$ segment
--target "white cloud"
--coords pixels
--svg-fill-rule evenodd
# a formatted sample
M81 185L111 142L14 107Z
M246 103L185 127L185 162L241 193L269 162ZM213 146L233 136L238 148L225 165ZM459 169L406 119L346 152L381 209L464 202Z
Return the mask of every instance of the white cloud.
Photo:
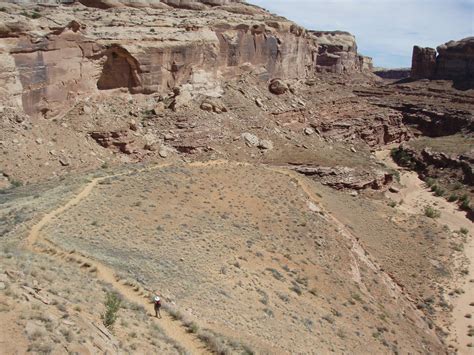
M373 57L377 66L393 67L410 66L412 47L416 45L435 47L450 40L463 38L474 35L474 0L247 0L273 12L286 17L310 29L325 30L343 30L348 31L356 35L360 52Z

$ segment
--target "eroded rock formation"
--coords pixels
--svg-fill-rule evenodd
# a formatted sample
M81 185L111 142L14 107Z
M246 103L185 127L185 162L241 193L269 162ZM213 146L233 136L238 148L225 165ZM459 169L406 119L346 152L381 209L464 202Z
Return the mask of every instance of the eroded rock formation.
M222 81L249 72L256 72L262 80L308 78L316 75L317 70L337 73L362 71L371 68L371 59L358 55L354 37L348 33L336 32L310 32L285 19L272 15L257 7L230 0L135 2L108 0L82 0L81 4L106 10L96 10L80 5L59 8L54 19L48 16L31 19L15 7L8 13L0 12L0 56L6 67L0 77L0 95L13 105L20 106L29 115L41 114L45 117L56 117L81 96L102 90L121 89L134 93L164 93L173 88L183 85L200 88L203 94L203 82L215 92ZM174 7L194 10L177 12Z
M418 46L414 46L413 50L412 61L412 66L411 77L416 79L423 78L430 78L434 76L436 71L436 50L432 48L423 48Z
M416 45L413 50L411 77L417 79L425 78L432 79L443 79L459 81L468 81L474 79L474 37L469 37L458 41L451 41L437 47L437 49L429 48L422 48Z
M330 72L335 73L352 72L369 71L373 69L372 59L358 54L356 41L354 36L348 32L338 31L310 31L315 37L318 47L318 54L316 62L316 69L321 72Z

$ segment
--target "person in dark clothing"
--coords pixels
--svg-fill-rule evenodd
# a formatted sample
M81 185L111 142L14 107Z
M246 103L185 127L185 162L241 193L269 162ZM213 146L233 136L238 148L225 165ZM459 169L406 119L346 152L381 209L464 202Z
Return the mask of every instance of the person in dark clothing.
M161 300L159 296L155 296L154 299L154 305L155 315L157 318L161 318L161 314L160 310L161 306Z

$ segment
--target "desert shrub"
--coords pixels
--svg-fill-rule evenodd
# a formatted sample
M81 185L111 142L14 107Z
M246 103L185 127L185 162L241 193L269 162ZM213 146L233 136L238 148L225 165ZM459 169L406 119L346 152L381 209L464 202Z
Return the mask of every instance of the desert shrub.
M462 234L467 235L468 233L468 229L466 228L461 228L459 232Z
M425 217L426 216L430 218L436 218L440 217L441 213L437 210L431 206L426 206L424 210Z
M432 186L436 184L436 180L432 178L427 178L425 182L426 182L427 186L431 188Z
M263 311L264 313L268 315L268 316L273 318L274 316L274 312L269 308L264 308Z
M182 320L184 316L183 315L180 311L172 307L168 307L167 310L171 317L176 320Z
M41 17L41 14L39 12L35 11L34 11L31 13L29 13L24 10L20 13L23 16L33 19L37 19Z
M7 12L7 9L4 7L0 7L0 12Z
M454 202L458 200L458 196L456 194L452 194L448 197L448 201L450 202Z
M458 181L458 182L455 183L453 188L454 190L458 190L462 188L463 184L462 183Z
M227 354L230 352L229 351L225 345L219 338L217 335L210 331L206 330L204 330L198 334L198 338L208 345L208 347L214 352L218 354Z
M280 281L284 280L284 277L280 272L273 268L266 268L266 270L272 273L272 276L276 279Z
M122 302L118 294L112 292L108 292L104 303L106 308L106 311L102 317L104 325L108 328L112 328L118 316L118 312L121 306Z
M388 206L393 208L396 207L397 203L395 201L391 200L390 202L389 200Z
M290 287L290 291L291 290L297 294L300 295L302 294L302 291L300 287L298 287L300 286L294 283L292 287Z
M192 321L187 321L185 322L184 323L185 327L186 327L188 332L190 333L194 333L194 334L198 333L199 329L199 325L196 322Z
M436 187L433 191L435 195L436 196L440 197L444 195L445 194L445 190L439 186L437 184Z
M406 151L399 147L400 148L393 148L391 151L391 155L392 159L400 165L409 167L413 168L415 165L415 163L412 158L411 155L406 152Z
M11 185L14 187L19 187L23 185L23 183L21 181L13 179L13 180L10 181Z
M461 209L468 211L471 209L470 202L470 200L468 199L463 199L461 202L461 206L460 204Z

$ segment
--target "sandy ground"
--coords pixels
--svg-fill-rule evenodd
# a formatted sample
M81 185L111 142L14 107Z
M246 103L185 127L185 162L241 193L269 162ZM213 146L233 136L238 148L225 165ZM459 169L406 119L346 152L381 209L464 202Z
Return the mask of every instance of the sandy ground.
M113 177L119 176L123 174L108 176L94 179L86 185L84 189L68 202L47 214L36 224L32 227L26 241L27 247L33 251L38 252L46 252L60 257L68 254L52 243L47 240L42 240L41 231L44 226L54 221L54 218L73 206L75 206L88 196L94 188L100 181ZM97 278L111 285L124 296L128 300L142 305L146 308L150 308L150 299L144 294L138 293L128 285L122 283L117 279L113 270L98 262L82 255L76 255L75 260L82 265L86 265L97 269ZM162 312L162 318L159 323L165 330L167 334L187 350L193 354L204 354L209 352L203 343L194 335L187 332L178 322L173 320L171 316L165 312ZM48 246L46 249L35 245L40 241ZM155 170L163 165L158 165L151 168Z
M453 203L451 203L442 197L437 197L433 194L422 180L418 177L417 173L400 169L390 157L390 150L379 151L377 157L390 167L396 169L400 172L400 183L402 186L399 193L388 193L390 198L398 202L403 201L398 208L403 211L409 214L422 214L426 205L435 206L441 213L440 217L435 220L443 226L448 226L450 230L457 231L463 228L468 229L468 234L467 241L464 247L464 252L468 262L468 275L460 280L456 286L464 291L460 296L453 300L454 309L452 313L453 317L452 332L450 339L459 347L459 353L464 354L473 354L472 350L470 351L468 345L473 343L472 338L468 336L469 329L474 326L474 322L472 315L474 307L469 305L474 301L474 283L472 280L474 273L474 224L466 217L466 213L462 211ZM471 318L465 316L469 314Z

